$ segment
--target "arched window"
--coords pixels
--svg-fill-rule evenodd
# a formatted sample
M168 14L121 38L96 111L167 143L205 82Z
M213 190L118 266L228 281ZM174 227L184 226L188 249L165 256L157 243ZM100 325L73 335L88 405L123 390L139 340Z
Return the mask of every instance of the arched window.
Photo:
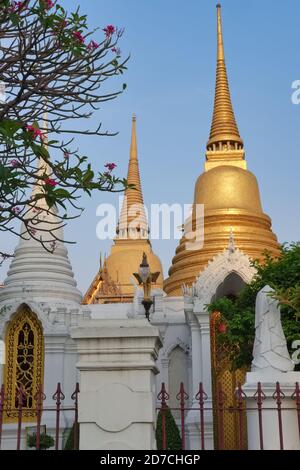
M245 285L245 283L241 277L237 274L237 273L234 272L230 273L218 287L214 296L212 300L215 301L222 297L227 297L232 299L236 298L238 293L242 290Z
M18 416L18 392L22 386L24 392L22 417L23 421L35 421L36 411L36 395L43 383L44 369L44 346L42 326L37 317L28 306L24 305L18 311L7 327L6 340L5 382L6 408L6 412L5 421L16 421Z

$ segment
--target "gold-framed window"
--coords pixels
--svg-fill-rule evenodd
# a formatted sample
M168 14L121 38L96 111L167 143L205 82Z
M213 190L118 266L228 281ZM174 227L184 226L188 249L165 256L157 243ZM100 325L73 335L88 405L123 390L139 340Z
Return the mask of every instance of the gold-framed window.
M4 371L5 401L5 407L4 422L16 422L18 418L18 403L20 386L22 386L24 393L22 401L22 420L25 422L32 422L36 421L36 414L37 404L36 402L37 394L43 385L44 375L44 345L43 328L37 316L27 305L23 305L16 313L8 325L6 333L6 358Z

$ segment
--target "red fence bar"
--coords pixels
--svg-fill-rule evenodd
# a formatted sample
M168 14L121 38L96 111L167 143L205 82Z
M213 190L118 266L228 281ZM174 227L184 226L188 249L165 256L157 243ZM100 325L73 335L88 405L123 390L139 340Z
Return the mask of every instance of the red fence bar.
M41 385L35 397L37 410L37 423L36 442L36 450L40 450L40 445L41 427L41 422L42 412L43 402L46 398L46 396L43 392L43 389Z
M3 416L4 412L3 411L4 409L5 393L4 385L1 386L0 397L0 450L1 448L2 431L3 423Z
M284 450L283 436L282 421L282 409L281 404L282 406L282 401L285 397L284 393L281 391L279 382L276 382L276 389L273 395L273 398L276 399L277 408L278 414L279 437L280 441L280 450Z
M299 382L296 382L295 387L295 391L292 396L293 397L291 398L296 400L297 413L298 421L299 439L300 437L300 389ZM1 442L1 434L0 436L0 444Z
M74 429L74 440L73 447L74 445L74 450L79 450L79 432L78 413L78 396L80 391L79 387L79 383L77 381L75 390L71 397L74 402L75 410Z
M239 382L236 395L237 395L238 412L239 426L239 450L243 450L244 446L244 400L246 397L245 393L243 392L241 384Z
M205 444L204 425L204 404L208 397L206 393L204 391L202 381L199 385L199 391L195 397L198 402L199 402L200 418L201 446L201 450L205 450Z
M187 394L184 389L184 385L182 381L180 385L180 390L176 397L177 400L180 400L180 404L181 424L181 434L182 450L185 450L186 446L185 439L185 401L189 398Z
M159 402L157 408L160 412L162 426L161 431L161 450L168 450L170 443L167 433L167 421L168 413L174 410L180 411L181 447L183 451L187 448L186 423L186 411L193 410L200 414L199 427L200 433L199 437L201 450L205 450L205 412L209 410L213 411L214 418L219 418L215 422L217 437L216 447L220 450L233 447L237 450L244 450L246 440L246 412L258 413L258 428L259 446L262 451L266 442L266 431L264 437L263 422L264 413L271 411L273 418L277 413L278 419L274 426L273 433L279 433L279 446L282 451L289 443L284 443L284 427L290 423L284 423L284 412L289 410L289 415L293 414L293 421L297 415L298 433L296 428L296 440L300 434L300 384L296 381L294 392L287 397L295 402L286 407L282 404L286 397L278 381L272 397L273 404L263 407L266 396L259 381L256 392L252 395L252 401L249 407L245 405L246 396L240 382L235 392L235 406L227 406L227 395L223 392L221 383L217 383L217 393L213 404L204 404L208 397L203 388L203 384L199 382L199 391L195 396L192 405L187 404L189 397L184 388L184 383L180 383L180 388L176 398L180 403L169 409L168 403L169 395L163 382L157 398ZM36 441L35 446L38 451L41 447L43 412L51 412L56 414L55 441L55 451L60 448L60 420L62 411L67 411L75 414L74 419L73 431L74 437L73 450L79 449L79 427L78 416L79 386L78 382L71 397L75 404L63 406L62 402L65 398L59 382L56 391L52 398L57 405L44 406L45 395L41 386L34 397L34 406L28 401L23 385L16 391L15 400L12 404L6 395L4 384L0 389L0 449L6 445L6 414L9 419L9 423L14 423L17 428L14 435L17 450L21 450L22 427L28 413L36 418ZM225 413L234 413L234 437L232 433L232 427L228 428ZM11 427L9 427L9 439L11 439Z
M59 450L59 433L60 421L61 401L65 399L65 397L61 389L61 385L62 384L58 383L56 392L53 396L53 399L56 400L56 431L55 446L55 450Z
M258 411L259 429L260 449L260 450L264 450L263 433L262 408L263 402L263 401L266 397L262 390L261 383L262 382L258 382L258 385L256 393L254 394L254 398L256 399Z
M218 420L219 424L218 431L218 436L219 450L223 450L224 448L224 441L225 443L224 436L224 406L226 397L222 389L221 383L219 383L218 386L217 398L218 402L217 409L218 407Z
M166 403L169 398L169 396L167 392L166 393L165 383L162 383L162 387L160 392L157 397L159 401L161 401L162 424L162 450L167 450L167 445L166 426L166 415L167 403Z
M23 400L26 396L23 390L23 386L21 385L18 391L17 401L18 403L18 419L17 438L17 450L20 450L21 438L22 424L23 404Z

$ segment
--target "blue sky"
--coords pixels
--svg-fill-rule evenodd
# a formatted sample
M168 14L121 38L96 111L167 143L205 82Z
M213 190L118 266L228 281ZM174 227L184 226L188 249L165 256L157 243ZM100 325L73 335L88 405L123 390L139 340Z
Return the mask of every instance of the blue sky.
M103 27L110 23L126 29L120 45L123 55L131 54L128 71L124 77L128 87L125 93L115 101L106 105L87 125L92 128L101 120L105 129L120 132L116 137L94 138L79 138L77 142L82 152L88 154L95 168L102 170L105 162L112 161L118 163L118 175L126 175L130 138L131 115L136 112L140 166L145 203L192 203L195 179L203 171L205 148L210 128L215 82L216 46L216 2L211 0L105 0L93 0L75 1L67 0L60 2L72 9L76 3L88 14L90 25ZM300 79L299 32L300 2L296 0L252 0L247 2L238 0L222 0L223 31L227 66L233 103L240 132L245 144L248 167L258 178L264 211L273 219L273 228L281 242L300 240L300 224L299 209L300 189L299 178L300 166L299 153L300 107L291 103L292 81ZM81 218L70 223L66 230L66 239L78 241L76 245L68 247L79 288L85 291L98 269L100 251L108 253L111 242L98 240L96 236L96 207L103 202L116 202L117 195L101 193L83 201L85 212ZM154 251L161 257L166 275L178 241L153 241ZM5 234L4 248L13 247L17 241ZM4 277L9 264L5 264L0 272L0 280Z

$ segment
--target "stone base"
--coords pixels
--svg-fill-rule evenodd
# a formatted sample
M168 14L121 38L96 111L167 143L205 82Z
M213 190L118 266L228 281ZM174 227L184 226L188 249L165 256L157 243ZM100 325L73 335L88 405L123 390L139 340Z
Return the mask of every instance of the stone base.
M280 450L279 416L276 401L273 397L276 387L276 382L280 382L280 388L286 397L282 399L282 424L283 446L284 450L300 450L300 442L296 402L291 397L295 390L296 381L300 383L300 372L277 373L276 371L267 373L251 372L246 375L246 383L243 388L243 390L247 396L247 416L248 438L248 450L258 450L261 448L259 428L259 422L257 402L254 396L257 390L258 382L261 382L262 390L266 397L263 401L262 408L262 422L263 450Z
M77 344L79 359L77 366L80 372L79 416L80 429L80 450L156 450L155 430L156 418L155 393L155 376L158 372L156 361L161 344L158 330L144 319L95 320L83 322L78 328L72 331L72 336Z

